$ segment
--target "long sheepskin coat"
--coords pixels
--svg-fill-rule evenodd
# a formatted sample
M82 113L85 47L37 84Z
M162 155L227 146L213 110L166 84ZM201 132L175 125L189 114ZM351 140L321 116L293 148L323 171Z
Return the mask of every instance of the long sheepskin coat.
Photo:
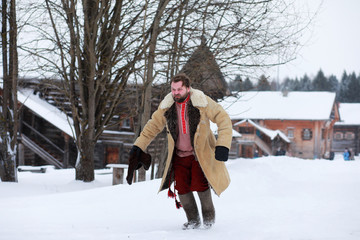
M218 196L227 188L230 183L230 178L224 162L219 161L215 159L215 146L223 146L230 149L232 137L232 123L226 111L217 103L203 93L202 91L190 88L190 100L188 108L189 124L191 140L195 153L195 155L211 187ZM151 142L163 129L166 125L167 130L168 148L168 153L165 168L160 187L159 192L168 188L173 180L171 174L172 162L177 135L176 134L177 122L176 105L170 92L163 100L146 125L140 135L133 144L145 151ZM218 137L216 139L210 128L210 120L218 125Z

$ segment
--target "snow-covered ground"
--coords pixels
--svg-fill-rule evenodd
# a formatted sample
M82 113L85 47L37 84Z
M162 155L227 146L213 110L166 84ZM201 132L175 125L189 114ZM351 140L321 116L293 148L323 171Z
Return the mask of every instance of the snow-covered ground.
M337 155L334 161L322 160L307 160L285 157L267 157L255 159L243 159L229 160L227 164L232 180L230 187L219 197L213 195L217 222L213 228L208 230L180 230L185 218L184 210L177 210L173 199L167 198L167 191L156 194L161 180L148 181L131 185L122 185L112 186L111 170L96 171L96 181L89 183L74 181L74 170L55 170L49 167L45 173L19 172L19 183L0 183L0 240L69 240L73 239L80 240L108 240L139 239L154 240L167 239L171 240L184 239L209 240L213 239L278 240L360 240L360 160L358 156L355 161L344 161Z

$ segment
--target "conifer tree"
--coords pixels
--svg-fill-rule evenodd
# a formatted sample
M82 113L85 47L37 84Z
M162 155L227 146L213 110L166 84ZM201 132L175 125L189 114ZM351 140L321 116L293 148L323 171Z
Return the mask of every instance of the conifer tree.
M345 70L344 72L341 79L338 95L338 101L341 102L348 102L348 99L347 94L349 82L349 77Z
M347 95L347 102L355 103L356 102L360 102L360 83L359 78L357 78L355 73L353 73L349 76L349 80L347 92L346 97Z
M254 87L252 83L249 78L246 78L242 85L242 91L250 91L254 89Z
M299 83L301 91L312 91L313 87L312 89L312 82L309 77L308 77L306 73L300 80L300 83Z
M279 89L279 85L277 81L276 80L272 80L274 81L271 81L270 85L271 89L271 91L277 91Z
M283 82L280 89L283 91L283 90L292 91L293 91L294 87L294 81L291 79L287 77Z
M242 84L242 80L240 75L236 75L235 80L231 81L229 84L229 88L231 92L237 92L242 90L241 88Z
M335 75L331 75L328 79L329 89L329 91L333 92L337 92L339 87L339 82Z
M296 91L301 91L301 87L300 82L297 77L294 81L293 79L293 83L292 86L293 84L293 89L291 90Z
M313 82L313 90L318 91L329 91L330 87L328 83L328 81L324 74L322 70L320 69L318 73L314 79Z
M258 82L257 86L257 90L260 91L270 91L271 89L271 88L270 84L265 76L266 75L261 75Z

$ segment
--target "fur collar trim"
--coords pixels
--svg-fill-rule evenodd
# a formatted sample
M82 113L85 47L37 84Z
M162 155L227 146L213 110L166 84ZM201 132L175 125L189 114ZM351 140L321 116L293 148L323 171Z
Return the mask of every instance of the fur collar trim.
M190 88L190 99L194 107L206 107L208 104L208 100L207 102L206 95L201 91L196 89ZM170 93L166 95L162 102L160 104L160 109L165 109L169 108L173 105L175 101L173 99L171 91Z

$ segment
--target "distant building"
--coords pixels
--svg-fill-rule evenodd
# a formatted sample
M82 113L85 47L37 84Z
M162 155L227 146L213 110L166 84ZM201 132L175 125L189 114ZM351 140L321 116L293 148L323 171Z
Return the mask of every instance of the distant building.
M238 140L239 146L239 152L241 157L253 157L255 151L261 155L276 155L280 152L292 156L309 159L318 158L329 157L332 147L332 141L333 129L335 122L339 120L338 106L335 102L336 93L326 92L280 92L268 91L260 92L251 91L247 92L242 92L235 96L225 98L220 103L228 112L236 130L242 134L243 138Z
M345 148L352 150L351 152L358 156L360 149L360 103L339 103L339 109L341 121L335 123L334 129L333 140L333 144L332 151L337 152L343 152Z

